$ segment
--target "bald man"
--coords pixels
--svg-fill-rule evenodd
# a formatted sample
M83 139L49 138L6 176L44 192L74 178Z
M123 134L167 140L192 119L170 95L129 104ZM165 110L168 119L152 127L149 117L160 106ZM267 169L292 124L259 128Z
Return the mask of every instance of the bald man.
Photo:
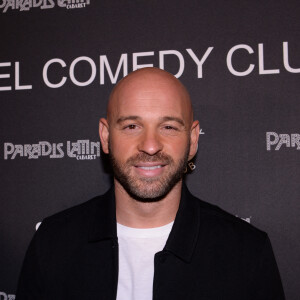
M186 88L172 75L157 68L144 68L130 74L119 82L112 92L108 103L107 118L100 118L99 131L103 151L109 156L113 169L114 185L108 192L85 203L45 219L33 239L27 252L19 282L17 300L58 299L148 300L152 299L253 300L283 300L284 296L277 266L267 234L216 207L202 201L191 195L183 183L183 176L187 163L196 154L199 134L199 122L194 120L190 98Z

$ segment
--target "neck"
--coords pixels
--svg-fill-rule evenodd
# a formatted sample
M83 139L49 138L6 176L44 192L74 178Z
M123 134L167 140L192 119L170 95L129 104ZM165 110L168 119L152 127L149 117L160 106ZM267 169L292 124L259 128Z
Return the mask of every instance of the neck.
M150 228L159 227L167 224L174 221L179 206L181 195L182 181L178 182L166 196L162 199L156 202L148 202L146 203L138 201L134 199L130 196L119 182L115 178L114 182L115 186L116 212L117 222L121 224L129 227L138 228Z

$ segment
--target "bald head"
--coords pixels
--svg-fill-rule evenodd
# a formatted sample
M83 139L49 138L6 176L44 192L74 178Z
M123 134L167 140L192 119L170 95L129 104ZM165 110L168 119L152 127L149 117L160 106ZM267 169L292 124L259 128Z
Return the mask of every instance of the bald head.
M171 74L163 70L156 68L143 68L129 74L129 75L120 80L113 90L110 96L107 108L107 116L108 122L112 121L120 112L120 107L129 105L133 100L135 105L144 105L150 109L151 104L155 106L164 104L177 107L181 110L186 123L190 126L193 121L193 112L189 93L181 82Z

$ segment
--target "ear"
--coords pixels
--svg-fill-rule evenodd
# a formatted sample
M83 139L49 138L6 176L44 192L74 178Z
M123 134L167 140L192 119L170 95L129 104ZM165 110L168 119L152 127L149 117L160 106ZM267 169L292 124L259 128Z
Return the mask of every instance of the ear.
M108 145L109 141L109 126L107 121L105 118L101 118L99 122L99 134L103 151L103 152L107 154L109 153L109 149Z
M191 160L194 157L197 152L198 148L198 142L200 130L199 121L195 120L197 121L194 121L191 128L190 137L190 145L189 158L187 159Z

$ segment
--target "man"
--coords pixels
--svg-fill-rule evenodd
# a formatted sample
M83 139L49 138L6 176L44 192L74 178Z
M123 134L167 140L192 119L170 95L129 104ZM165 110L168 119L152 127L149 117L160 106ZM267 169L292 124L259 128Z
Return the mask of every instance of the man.
M17 300L65 299L142 300L150 299L255 300L279 300L284 299L280 278L269 240L267 235L245 222L191 195L183 183L182 178L187 162L196 155L199 133L199 122L193 120L193 113L189 95L184 86L171 74L155 68L145 68L132 73L119 82L110 96L107 112L107 119L101 119L99 129L103 151L110 156L114 174L114 187L104 195L45 219L32 241L26 255L19 283Z

